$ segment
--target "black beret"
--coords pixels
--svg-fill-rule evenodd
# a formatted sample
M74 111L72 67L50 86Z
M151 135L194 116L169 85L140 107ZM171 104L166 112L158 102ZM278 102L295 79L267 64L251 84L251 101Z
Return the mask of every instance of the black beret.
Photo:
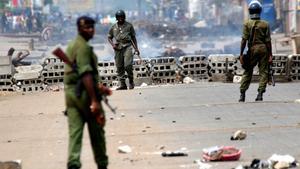
M93 18L86 16L82 16L78 18L77 21L77 25L78 27L87 26L93 26L95 24L95 20Z

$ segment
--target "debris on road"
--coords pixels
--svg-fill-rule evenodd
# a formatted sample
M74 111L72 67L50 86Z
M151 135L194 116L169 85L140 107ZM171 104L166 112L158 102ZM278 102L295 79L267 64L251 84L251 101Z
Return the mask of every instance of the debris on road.
M183 80L183 83L188 84L196 82L195 81L194 79L193 81L193 79L189 77L185 77Z
M182 151L165 151L167 152L162 152L161 156L162 155L164 157L171 157L184 156L188 156L188 154Z
M132 151L131 147L127 145L122 145L124 146L119 146L118 149L119 153L123 153L128 154L126 153L131 153Z
M211 147L203 149L203 159L206 161L234 161L239 160L239 159L241 155L241 150L236 148L232 146L213 146L215 147Z
M0 169L20 169L22 168L22 164L21 160L15 160L13 161L9 161L1 162L0 160Z
M237 130L231 137L230 139L233 140L244 140L247 136L246 132L241 130Z
M273 154L268 160L268 161L270 164L272 168L277 169L283 169L297 167L299 165L294 157L290 155L283 155Z
M149 85L143 82L140 86L141 87L145 87Z
M212 165L205 163L201 162L201 160L199 159L195 160L194 159L194 163L196 163L199 167L199 169L209 169L213 166Z

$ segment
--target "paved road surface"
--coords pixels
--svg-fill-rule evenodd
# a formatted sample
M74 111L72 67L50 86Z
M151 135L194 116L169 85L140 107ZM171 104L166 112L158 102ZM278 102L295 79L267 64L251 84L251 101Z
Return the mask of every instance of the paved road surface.
M136 89L129 91L115 91L110 100L112 104L118 106L117 115L113 115L107 108L107 124L106 129L108 152L110 159L109 169L178 169L182 168L199 169L193 161L202 157L202 148L218 145L233 145L242 149L242 158L236 162L220 162L210 163L214 168L221 169L231 168L241 164L249 164L253 158L267 159L274 153L289 154L300 160L300 103L295 103L295 99L300 99L300 90L299 83L285 83L279 84L275 87L269 87L262 103L255 103L257 84L253 84L247 93L246 103L237 103L239 95L239 84L211 83L196 83L198 84L160 86ZM63 91L59 92L51 92L18 94L0 95L0 161L19 159L23 160L23 169L62 169L66 167L67 149L67 126L66 119L62 114L64 107ZM82 156L83 169L96 169L93 159L88 136L85 132ZM189 156L168 158L161 157L160 152L167 150L186 148ZM249 133L245 141L230 141L230 136L238 129L242 129ZM133 151L128 154L119 154L117 148L121 145L129 145Z

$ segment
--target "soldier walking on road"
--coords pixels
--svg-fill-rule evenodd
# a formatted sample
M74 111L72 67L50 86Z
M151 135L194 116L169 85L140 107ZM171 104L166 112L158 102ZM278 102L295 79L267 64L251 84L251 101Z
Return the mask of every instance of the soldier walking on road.
M77 169L81 168L80 156L81 152L84 124L87 123L93 152L95 160L99 169L107 169L108 162L108 158L106 154L105 131L104 132L105 116L101 103L101 99L103 94L111 95L111 91L109 89L99 85L99 77L97 67L97 58L93 51L93 49L88 43L89 40L93 38L95 31L94 26L95 22L91 17L83 16L77 19L78 34L77 38L68 45L67 52L67 58L76 66L65 65L65 74L64 79L66 103L68 119L69 135L68 164L67 165L68 169ZM82 84L82 88L78 88L78 84Z
M243 66L245 70L242 79L240 89L240 93L241 93L240 97L239 102L245 102L245 95L246 91L249 87L252 77L253 72L253 68L258 64L259 70L259 81L258 94L255 101L263 101L263 94L266 90L266 85L268 81L268 67L272 62L272 49L269 24L265 21L260 19L260 15L262 10L261 2L254 0L249 5L249 11L250 19L244 23L243 30L243 34L241 44L240 57L240 61ZM248 46L248 53L246 56L242 56L247 42Z
M136 49L135 50L135 54L139 56L139 51L135 34L136 36L135 31L133 25L125 20L126 19L125 12L122 10L118 10L115 15L117 22L117 23L112 26L108 34L108 40L109 42L112 46L115 52L115 61L117 69L117 72L120 83L120 87L117 88L117 90L127 90L125 71L127 74L129 81L129 89L133 89L134 87L133 66L132 67L133 61L133 55L132 48ZM116 42L113 41L114 38Z

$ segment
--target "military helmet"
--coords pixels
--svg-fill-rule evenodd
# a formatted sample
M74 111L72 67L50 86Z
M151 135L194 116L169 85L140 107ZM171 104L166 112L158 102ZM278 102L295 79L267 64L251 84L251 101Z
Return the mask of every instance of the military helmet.
M124 11L122 10L118 10L115 15L116 18L120 17L124 17L125 19L126 16Z
M260 15L262 11L262 7L261 3L257 0L253 0L249 5L249 9L248 7L250 17L251 19L260 18Z

